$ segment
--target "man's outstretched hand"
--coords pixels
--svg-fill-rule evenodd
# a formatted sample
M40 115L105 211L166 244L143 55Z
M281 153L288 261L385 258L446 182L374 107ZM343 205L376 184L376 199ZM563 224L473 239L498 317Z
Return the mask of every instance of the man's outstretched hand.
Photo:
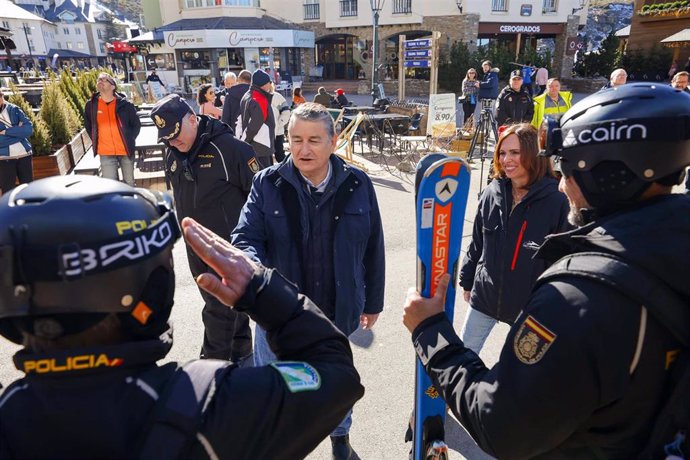
M184 218L181 223L185 240L192 250L222 278L210 273L201 274L196 279L197 284L224 304L231 307L244 293L254 273L259 266L240 250L202 225L190 218Z
M411 334L415 330L418 325L428 318L444 311L446 293L450 279L450 274L445 274L439 281L434 297L430 298L423 298L415 288L409 288L405 303L403 317L403 323Z

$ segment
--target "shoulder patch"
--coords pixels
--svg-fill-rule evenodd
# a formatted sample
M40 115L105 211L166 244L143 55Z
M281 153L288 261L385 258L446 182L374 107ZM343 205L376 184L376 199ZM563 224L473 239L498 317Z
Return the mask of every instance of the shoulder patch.
M256 173L260 171L260 167L256 158L252 157L247 163L249 168L252 172L252 173Z
M557 336L531 316L528 316L523 322L516 334L514 340L514 352L516 356L522 363L530 365L538 363L543 357L552 343L556 340Z
M289 390L293 393L305 391L315 391L319 389L321 384L319 372L308 364L303 362L289 362L274 362L269 365L277 370L280 374Z

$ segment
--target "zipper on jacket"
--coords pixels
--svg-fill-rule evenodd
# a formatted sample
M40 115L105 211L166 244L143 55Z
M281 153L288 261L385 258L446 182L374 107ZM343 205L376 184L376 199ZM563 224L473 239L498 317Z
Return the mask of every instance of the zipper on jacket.
M514 271L522 242L527 225L527 220L524 220L520 231L518 237L513 256L511 267L511 271Z

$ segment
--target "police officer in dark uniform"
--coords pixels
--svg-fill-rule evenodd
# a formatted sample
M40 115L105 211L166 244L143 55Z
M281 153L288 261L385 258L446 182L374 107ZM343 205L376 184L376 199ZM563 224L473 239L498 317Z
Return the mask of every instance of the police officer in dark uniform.
M172 249L181 232L167 197L101 178L74 176L49 178L20 187L0 199L0 335L25 347L15 355L14 362L27 376L9 385L0 396L0 458L197 459L302 459L324 439L363 394L347 340L308 298L304 297L276 271L259 266L222 239L188 218L182 223L187 241L223 280L208 272L197 279L200 286L234 308L244 312L269 332L269 340L280 361L266 367L242 368L223 360L197 360L182 366L173 362L157 366L172 347L172 331L167 322L172 307L175 282L172 264Z
M178 218L191 217L221 236L228 237L236 225L250 189L254 173L260 169L251 147L235 138L231 129L221 122L207 116L197 116L189 105L179 95L171 94L160 100L151 110L151 117L158 129L159 140L168 146L166 153L166 176L172 185ZM205 358L224 359L239 362L251 356L252 342L248 316L226 308L212 296L201 290L205 304L202 314L205 330L201 356ZM194 278L210 269L188 248L187 252L190 268Z
M496 115L496 120L499 126L524 122L528 123L531 122L534 112L534 105L531 96L523 86L523 80L521 70L516 70L511 73L509 84L500 93L497 98Z
M672 186L680 182L683 169L690 164L690 97L664 85L632 84L588 97L571 108L552 129L548 152L559 155L563 177L561 185L571 204L570 223L582 226L574 231L549 237L537 255L555 263L540 279L522 313L508 335L498 363L491 370L461 342L443 313L443 297L450 277L446 275L434 299L421 299L415 291L408 296L403 322L411 333L419 358L454 414L483 450L498 458L590 459L595 458L633 459L644 449L658 413L667 396L665 387L682 342L690 343L687 331L690 300L690 197L671 193ZM676 303L664 302L664 315L658 305L661 291ZM635 273L641 282L630 283L625 274Z

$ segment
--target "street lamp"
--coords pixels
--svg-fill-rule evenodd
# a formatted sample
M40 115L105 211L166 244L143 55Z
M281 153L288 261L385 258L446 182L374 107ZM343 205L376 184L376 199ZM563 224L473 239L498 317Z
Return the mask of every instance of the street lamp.
M35 65L34 61L31 48L31 43L30 45L27 29L29 30L33 30L35 28L31 26L27 26L26 23L22 23L22 28L24 32L30 57L31 66L33 69L34 63Z
M379 14L383 7L385 0L370 0L370 4L373 15L373 38L372 73L372 98L376 100L378 77L377 79L378 55L378 28Z

